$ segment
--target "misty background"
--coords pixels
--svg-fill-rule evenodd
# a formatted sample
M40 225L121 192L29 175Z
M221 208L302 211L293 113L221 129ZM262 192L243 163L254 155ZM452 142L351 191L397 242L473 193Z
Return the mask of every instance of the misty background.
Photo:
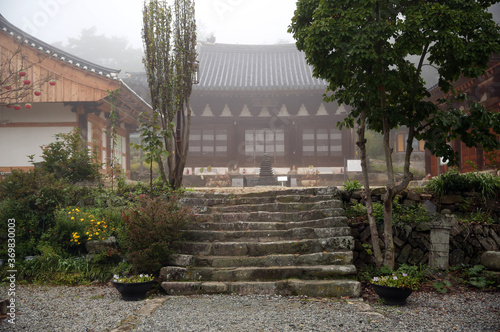
M14 1L0 0L0 13L10 22L33 36L86 60L111 68L121 70L121 78L128 72L143 72L142 17L143 0L84 0L22 0ZM261 44L294 43L293 37L286 31L296 8L296 0L197 0L196 5L196 14L198 29L198 41L205 41L210 37L218 43L241 44ZM435 69L426 65L423 74L428 86L434 85L437 81ZM496 4L490 9L496 22L500 25L500 4Z

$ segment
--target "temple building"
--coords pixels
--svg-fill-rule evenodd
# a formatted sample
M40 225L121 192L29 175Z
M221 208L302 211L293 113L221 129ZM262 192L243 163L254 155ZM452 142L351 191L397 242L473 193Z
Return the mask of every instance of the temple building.
M452 84L455 90L465 93L469 98L471 102L479 102L488 110L492 112L500 112L500 54L496 54L490 57L488 68L484 74L477 78L470 78L462 77ZM461 162L457 169L461 172L470 172L476 169L480 171L489 170L498 170L500 163L500 151L485 152L481 147L468 148L462 141L457 140L450 143L454 150L459 153ZM442 159L432 154L427 149L426 154L426 173L435 176L444 173L449 169L447 165ZM451 98L451 93L445 94L437 87L430 90L431 94L430 100L436 102L440 99L444 99ZM468 106L465 104L461 106L466 110ZM496 137L500 141L500 135Z
M191 97L192 117L188 159L184 178L186 183L190 183L190 178L224 174L254 176L259 174L259 168L265 154L269 155L275 176L293 174L299 177L314 173L326 184L337 177L342 180L346 160L354 158L355 152L354 132L349 129L338 129L336 123L344 119L349 109L343 105L322 101L327 88L327 82L312 77L312 68L306 63L305 55L297 50L295 44L261 45L241 45L202 43L199 48L200 83L194 86ZM145 74L131 74L126 82L137 91L147 92L147 82Z
M34 167L27 156L34 155L34 162L40 161L41 147L55 141L55 134L68 133L77 127L91 150L96 153L98 160L102 165L102 173L106 172L109 166L109 162L113 157L126 175L130 175L130 160L129 135L138 128L137 117L140 112L151 110L150 106L129 87L117 77L119 71L94 64L56 48L24 32L13 25L0 15L0 64L1 68L0 97L0 173L9 173L13 169L28 169ZM117 111L115 144L112 144L111 132L112 120L110 116L111 108L108 92L120 89L116 102Z

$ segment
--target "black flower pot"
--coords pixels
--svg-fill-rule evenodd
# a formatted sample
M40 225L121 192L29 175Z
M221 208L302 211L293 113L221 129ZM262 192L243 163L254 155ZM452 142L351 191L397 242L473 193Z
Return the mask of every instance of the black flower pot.
M380 298L385 301L385 304L392 305L406 305L406 299L412 294L412 289L408 288L402 288L392 287L380 285L372 284L373 289Z
M137 283L125 283L112 281L115 288L119 291L121 295L123 300L128 301L135 301L140 300L145 298L147 293L151 288L154 282L154 281L141 282Z

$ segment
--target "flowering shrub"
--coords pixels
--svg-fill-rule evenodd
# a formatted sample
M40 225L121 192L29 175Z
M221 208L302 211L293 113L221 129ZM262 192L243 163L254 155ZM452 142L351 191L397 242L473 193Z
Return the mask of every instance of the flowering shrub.
M416 290L420 287L421 279L423 278L422 274L418 271L418 267L414 266L409 266L404 263L398 270L394 272L390 275L380 276L375 276L371 281L372 284L380 285L384 286L400 288L407 288L411 289ZM380 272L384 273L390 271L387 267L383 267Z
M420 283L416 277L412 277L405 273L395 273L390 276L385 276L375 277L371 280L373 284L381 285L390 287L403 288L409 288L415 290L419 288Z
M115 275L114 274L112 282L129 283L137 283L146 282L154 280L154 279L153 275L144 274L140 274L140 275L131 276L127 277L120 277L119 275Z
M74 223L83 225L83 230L79 231L72 232L70 241L77 245L81 244L84 239L88 241L93 240L103 240L109 237L115 229L111 227L108 227L107 223L103 220L100 220L93 215L82 211L77 207L68 209L67 216ZM77 227L81 229L82 227Z

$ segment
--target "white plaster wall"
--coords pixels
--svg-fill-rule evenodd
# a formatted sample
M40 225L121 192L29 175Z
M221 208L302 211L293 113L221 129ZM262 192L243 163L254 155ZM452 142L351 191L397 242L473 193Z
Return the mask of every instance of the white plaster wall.
M77 118L75 113L71 112L71 107L65 106L61 103L33 103L33 107L30 109L23 108L18 111L4 107L0 107L0 167L15 167L32 166L28 160L28 155L35 154L35 161L41 161L41 147L55 141L55 135L59 133L69 133L74 127L47 127L47 123L76 122ZM44 123L44 127L6 127L12 123L35 123L37 122Z
M52 127L30 128L4 128L0 127L0 167L17 167L32 166L29 161L27 156L34 154L36 163L37 162L41 161L40 154L41 156L42 151L40 147L55 141L55 135L59 133L67 133L74 129L71 127Z

